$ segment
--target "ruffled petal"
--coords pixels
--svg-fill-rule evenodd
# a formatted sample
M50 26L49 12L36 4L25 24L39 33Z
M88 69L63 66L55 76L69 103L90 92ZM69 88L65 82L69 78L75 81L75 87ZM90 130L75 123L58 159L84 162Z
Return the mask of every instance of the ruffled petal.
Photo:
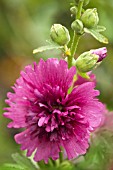
M26 150L27 148L27 156L31 156L31 155L35 150L37 147L37 139L35 138L31 140L30 138L29 131L28 129L16 135L15 136L15 140L17 143L22 145L21 148L22 150Z
M69 160L75 158L79 155L84 154L86 153L86 149L87 149L89 145L88 144L88 140L84 138L83 140L78 140L77 141L76 136L72 135L72 136L69 140L61 142L63 143L63 146L65 149Z
M51 159L55 160L59 158L60 147L59 149L58 143L54 142L47 141L43 140L44 141L41 141L38 145L37 151L36 152L34 158L35 161L39 161L44 160L46 164L47 163L48 163L49 158L53 158Z
M23 150L27 150L27 156L31 156L31 154L35 151L34 159L35 161L39 161L44 160L46 164L47 163L48 163L49 158L53 158L51 159L55 160L59 158L60 147L59 149L58 143L54 142L51 142L45 139L41 140L40 140L37 138L32 139L32 140L30 139L29 130L26 130L16 135L15 136L15 140L17 143L22 145L21 148Z

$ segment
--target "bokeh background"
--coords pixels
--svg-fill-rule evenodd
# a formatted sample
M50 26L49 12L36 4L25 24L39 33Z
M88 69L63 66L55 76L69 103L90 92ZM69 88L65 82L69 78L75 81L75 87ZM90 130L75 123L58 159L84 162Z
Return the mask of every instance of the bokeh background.
M65 26L70 30L70 34L72 35L72 31L70 27L73 18L71 18L69 9L71 0L9 0L0 0L0 164L12 161L11 154L15 152L19 151L19 146L15 142L13 138L14 134L18 132L17 130L7 129L6 124L7 126L8 121L2 116L3 112L3 107L6 107L4 100L5 100L7 91L12 91L11 87L19 76L20 72L24 67L26 65L30 63L31 64L34 60L38 62L41 57L45 58L52 57L60 57L62 53L55 51L45 52L37 55L33 55L32 51L36 48L43 45L47 44L46 40L49 40L49 31L52 24L56 23L60 23ZM113 111L113 0L91 0L88 7L96 7L98 10L100 18L100 25L104 25L107 29L104 35L108 37L110 43L107 45L108 53L108 57L104 60L102 64L95 72L97 76L97 87L101 92L100 98L102 102L106 103L108 109ZM89 35L85 35L81 40L78 48L77 55L87 50L98 48L105 45L99 43L95 40Z

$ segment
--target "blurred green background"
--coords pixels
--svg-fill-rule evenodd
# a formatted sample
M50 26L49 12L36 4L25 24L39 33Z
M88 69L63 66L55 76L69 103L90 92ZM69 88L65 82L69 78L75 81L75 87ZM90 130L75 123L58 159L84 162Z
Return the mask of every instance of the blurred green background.
M0 0L0 130L0 163L11 161L10 155L15 152L19 151L19 147L14 141L13 137L17 130L7 129L6 125L9 121L2 117L3 111L2 107L6 107L4 101L6 97L6 92L11 91L11 87L19 76L20 70L24 68L24 66L36 60L38 61L41 57L45 58L50 57L60 57L61 53L56 51L46 52L34 56L32 53L33 49L46 44L46 42L49 38L49 31L52 24L56 23L60 23L65 26L70 30L70 34L73 35L70 26L73 18L71 18L69 9L71 0L9 0ZM105 33L109 40L109 44L107 45L108 51L108 57L104 60L102 64L95 72L97 76L97 87L101 92L100 100L106 103L109 110L113 110L113 0L91 0L88 7L97 7L99 12L100 20L100 25L104 25L107 29ZM81 40L78 48L77 55L87 50L98 48L105 45L99 43L90 36L86 34Z

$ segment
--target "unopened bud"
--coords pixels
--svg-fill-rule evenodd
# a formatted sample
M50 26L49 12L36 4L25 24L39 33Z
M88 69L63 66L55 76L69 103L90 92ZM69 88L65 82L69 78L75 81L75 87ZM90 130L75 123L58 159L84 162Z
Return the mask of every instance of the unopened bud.
M50 32L50 36L53 41L58 44L62 46L65 45L67 45L69 43L70 39L70 37L68 29L60 24L54 24L51 28Z
M99 58L99 56L95 54L93 54L90 52L86 52L82 54L77 58L76 62L76 66L78 70L79 71L85 73L91 71L97 64L97 62Z
M99 58L97 62L101 62L105 57L106 59L107 53L107 48L105 47L103 47L98 49L92 50L90 50L92 54L95 54L99 56Z
M75 0L75 4L76 2L77 6L80 0Z
M71 13L74 15L76 15L77 11L78 10L76 6L74 6L70 8Z
M71 24L71 28L77 33L75 34L83 34L83 25L82 21L81 21L77 19L78 20L76 20Z
M83 14L81 17L81 19L85 27L89 28L93 28L93 27L97 26L97 25L99 21L98 12L97 14L97 9L95 8L93 9L87 9Z
M88 5L90 1L91 0L84 0L84 6Z
M91 0L84 0L83 6L86 6L90 1ZM77 4L81 1L79 0L75 0L76 5L79 5Z

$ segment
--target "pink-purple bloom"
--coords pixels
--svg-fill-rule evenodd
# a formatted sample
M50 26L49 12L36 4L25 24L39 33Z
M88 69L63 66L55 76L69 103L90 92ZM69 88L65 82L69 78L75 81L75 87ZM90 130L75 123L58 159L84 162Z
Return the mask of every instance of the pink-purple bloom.
M91 51L92 53L98 55L99 57L98 62L101 62L105 57L106 59L107 53L107 48L105 47L103 47L98 49L92 50Z
M8 98L5 102L11 107L5 108L8 111L3 115L13 121L8 124L8 128L25 128L25 130L19 134L15 135L15 139L18 144L21 144L21 150L27 150L27 156L31 156L35 150L34 159L36 161L44 160L47 164L49 158L55 160L59 158L59 152L61 151L61 147L63 147L67 155L68 159L72 159L82 154L85 154L89 144L90 133L94 131L100 125L103 115L102 115L104 107L102 103L98 101L97 96L99 95L99 91L94 89L96 84L93 82L86 82L74 87L71 93L68 95L68 90L72 84L74 76L76 72L76 68L74 66L68 69L68 65L66 61L62 60L54 59L48 59L46 62L41 59L38 64L34 63L34 66L29 65L25 67L25 71L22 71L19 79L17 79L16 83L13 88L14 93L8 93Z

